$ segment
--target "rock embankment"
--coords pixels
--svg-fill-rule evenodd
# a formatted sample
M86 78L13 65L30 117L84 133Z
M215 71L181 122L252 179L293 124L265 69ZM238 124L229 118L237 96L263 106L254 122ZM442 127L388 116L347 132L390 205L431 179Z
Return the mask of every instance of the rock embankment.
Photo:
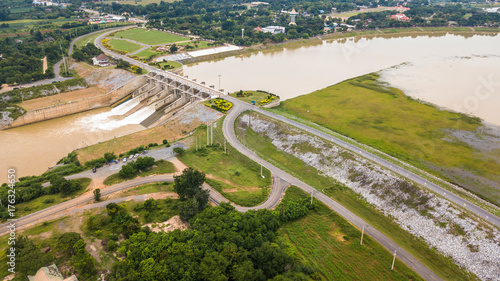
M483 280L498 280L500 276L500 231L477 219L468 213L446 200L367 160L342 148L315 136L308 134L294 127L282 124L266 117L243 115L238 125L243 130L248 127L250 122L251 129L261 136L266 136L272 140L272 144L279 150L296 157L306 164L318 170L322 175L330 178L348 187L358 194L368 203L392 219L401 227L410 233L422 239L432 248L436 249L443 254L452 258L456 264L475 274Z

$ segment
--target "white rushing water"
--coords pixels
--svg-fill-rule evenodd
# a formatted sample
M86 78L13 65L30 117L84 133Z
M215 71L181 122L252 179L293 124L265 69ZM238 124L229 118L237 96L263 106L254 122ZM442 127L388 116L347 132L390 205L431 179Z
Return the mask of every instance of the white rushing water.
M123 115L140 103L138 99L132 99L108 111L94 115L86 116L81 118L75 122L75 128L84 127L89 131L93 132L101 130L106 130L108 131L116 129L120 127L132 124L139 124L156 111L153 105L147 106L128 116Z

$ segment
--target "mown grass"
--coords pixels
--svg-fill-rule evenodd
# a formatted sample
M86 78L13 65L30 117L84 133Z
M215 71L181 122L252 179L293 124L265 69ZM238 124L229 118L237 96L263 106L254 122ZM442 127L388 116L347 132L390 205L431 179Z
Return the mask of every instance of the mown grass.
M316 201L317 206L316 210L311 210L307 216L297 221L287 223L278 230L286 244L293 248L298 257L307 261L310 266L318 271L323 280L423 280L419 275L398 259L396 259L394 270L390 270L393 257L389 251L368 236L364 235L363 245L360 244L361 231L353 226L322 203ZM297 200L310 197L309 195L297 187L293 186L288 188L282 201Z
M144 177L152 175L169 174L173 173L176 171L174 165L170 162L162 159L155 162L156 167L151 168L151 169L144 172L139 173L137 177ZM106 178L103 183L108 186L111 185L117 184L131 179L129 178L123 178L117 173Z
M136 56L147 59L151 56L153 55L154 56L162 54L163 53L150 49L146 49L134 55Z
M222 119L217 122L217 127L213 129L214 135L213 139L214 147L206 147L207 141L206 127L198 129L192 136L187 139L191 142L190 146L182 156L178 156L179 160L188 166L202 171L207 175L208 181L213 180L214 186L220 192L229 196L228 199L241 206L254 206L264 202L270 192L271 182L271 175L269 170L263 169L264 178L260 176L261 166L240 153L227 143L227 155L224 151L224 138L221 130L223 121ZM196 139L198 139L198 151L196 151Z
M366 221L390 238L396 243L414 256L443 279L448 280L468 280L475 278L456 265L450 258L443 256L435 250L430 248L426 243L410 234L401 228L397 224L370 205L350 189L322 175L314 168L308 165L305 165L303 161L289 154L284 153L276 149L272 144L270 139L266 136L262 136L249 129L243 130L237 129L237 134L239 138L247 147L251 147L259 156L307 183L335 200ZM250 113L256 116L258 113ZM267 118L260 115L260 118Z
M142 47L143 46L124 40L113 39L109 41L110 46L114 49L118 50L119 51L124 51L128 53L131 53L141 49Z
M312 93L281 102L281 106L272 110L308 120L400 159L426 171L461 185L485 199L496 204L500 204L500 192L492 186L481 183L460 173L461 170L500 184L500 163L494 155L479 151L461 141L456 140L452 141L446 130L456 130L475 131L481 124L479 119L462 114L439 109L431 105L423 103L406 96L402 91L381 85L378 80L378 74L370 74L354 78Z
M154 30L149 30L137 28L134 28L122 31L115 34L115 38L124 38L134 40L145 44L152 45L171 43L182 41L189 40L189 38L165 32Z
M79 181L82 185L82 188L78 191L74 193L67 196L63 196L62 194L56 194L44 195L33 200L26 202L21 203L16 205L16 215L18 218L35 212L58 204L69 200L77 197L86 192L88 187L91 182L91 178L80 178L75 180Z

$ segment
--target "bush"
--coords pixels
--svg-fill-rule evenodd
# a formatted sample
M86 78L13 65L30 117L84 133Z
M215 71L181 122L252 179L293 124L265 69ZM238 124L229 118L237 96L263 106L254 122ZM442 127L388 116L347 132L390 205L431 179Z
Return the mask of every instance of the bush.
M174 152L180 156L182 156L183 155L185 151L184 148L180 147L176 147L173 149L173 153Z
M168 142L167 139L163 139L162 143L165 144L169 143Z
M45 200L44 199L43 203L46 204L54 203L55 201L55 199L53 198L49 198Z

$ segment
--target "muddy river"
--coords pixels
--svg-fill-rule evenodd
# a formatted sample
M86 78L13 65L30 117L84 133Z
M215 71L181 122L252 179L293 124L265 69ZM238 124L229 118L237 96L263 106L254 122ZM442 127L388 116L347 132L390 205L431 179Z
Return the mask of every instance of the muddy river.
M404 36L388 38L374 38L326 40L302 46L265 51L209 62L205 62L183 68L185 75L218 87L231 91L242 89L259 89L275 93L286 99L309 93L353 77L380 70L382 79L405 91L408 95L428 101L443 107L473 114L493 124L500 125L500 35L471 35L465 36L448 34L437 36ZM148 112L125 118L120 114L126 110L125 105L120 108L95 110L0 132L0 172L0 182L5 182L8 167L16 167L19 176L42 173L72 150L144 129L139 123Z

